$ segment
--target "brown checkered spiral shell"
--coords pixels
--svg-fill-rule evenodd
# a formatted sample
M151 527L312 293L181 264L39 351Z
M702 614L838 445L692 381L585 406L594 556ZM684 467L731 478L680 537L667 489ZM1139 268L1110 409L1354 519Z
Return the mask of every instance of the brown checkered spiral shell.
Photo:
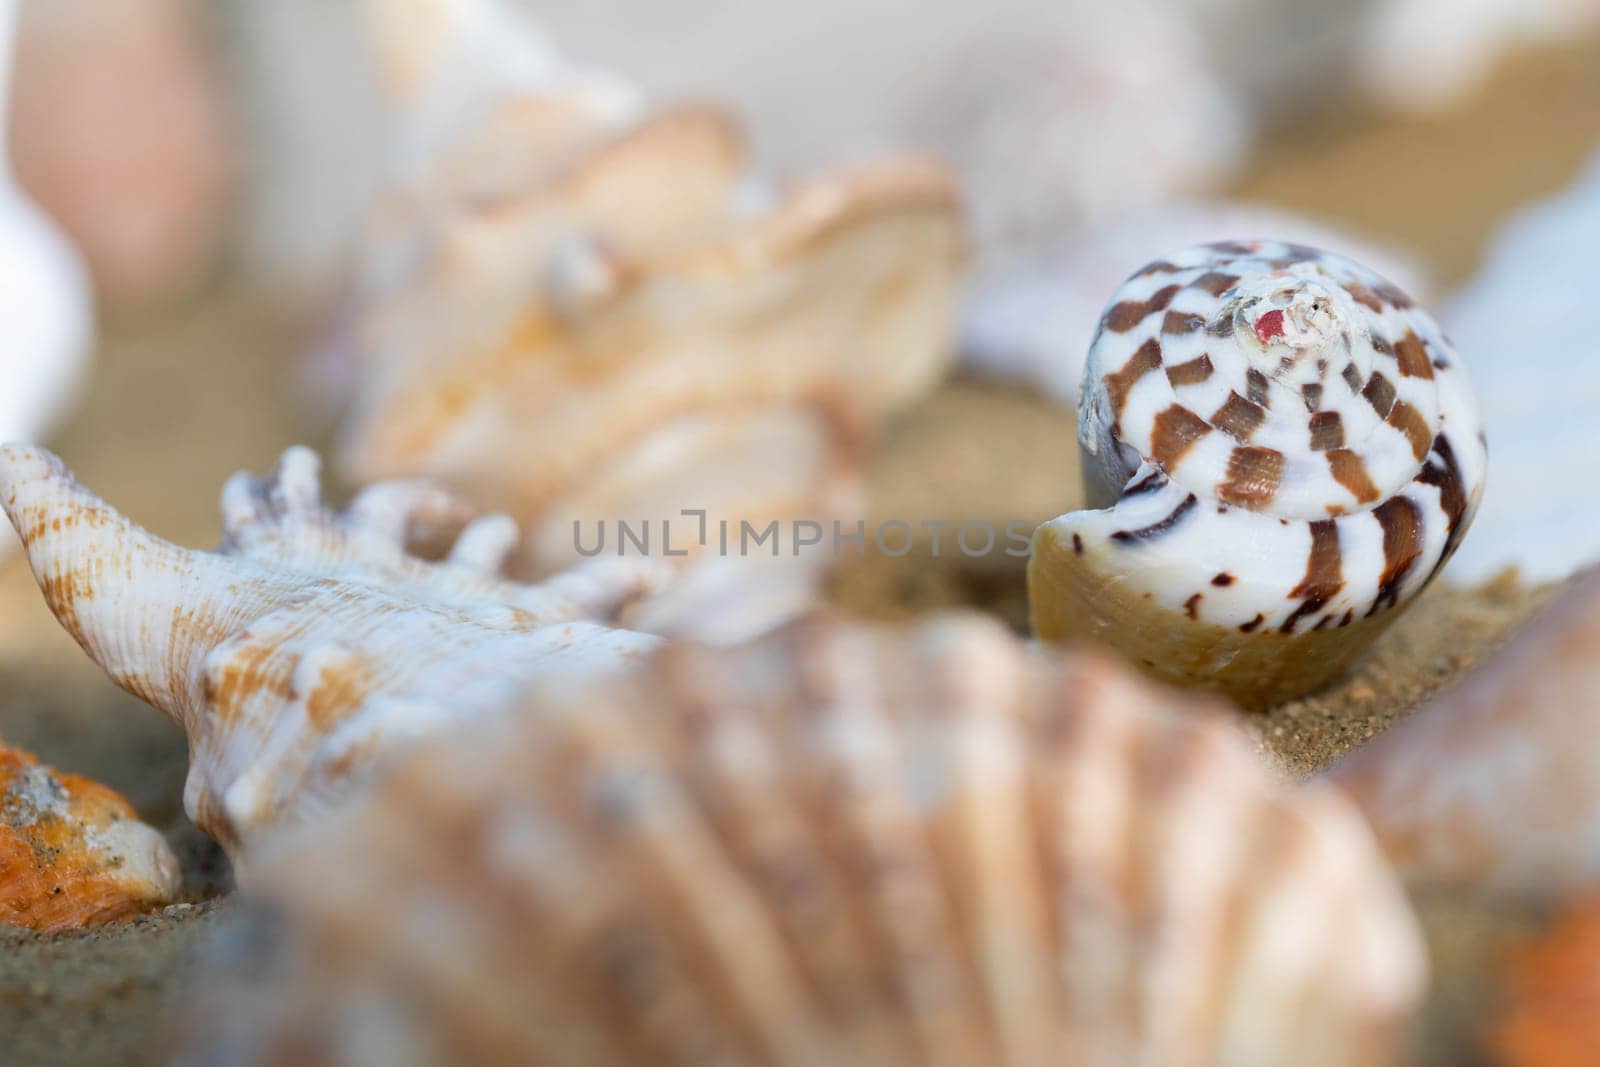
M1433 319L1385 279L1341 256L1293 244L1255 240L1196 246L1150 264L1126 281L1110 303L1089 354L1080 406L1080 438L1092 511L1075 512L1047 524L1047 543L1080 558L1091 602L1107 585L1194 624L1182 664L1144 647L1139 659L1174 680L1213 685L1250 704L1280 697L1317 681L1314 671L1257 688L1216 682L1213 669L1227 671L1236 642L1212 640L1212 631L1283 636L1346 628L1390 615L1430 582L1464 535L1481 494L1486 456L1476 405L1458 359ZM1093 602L1082 615L1094 636L1119 644L1118 627L1091 625L1113 611ZM1351 637L1337 652L1345 662L1367 641ZM1063 594L1036 584L1035 597Z

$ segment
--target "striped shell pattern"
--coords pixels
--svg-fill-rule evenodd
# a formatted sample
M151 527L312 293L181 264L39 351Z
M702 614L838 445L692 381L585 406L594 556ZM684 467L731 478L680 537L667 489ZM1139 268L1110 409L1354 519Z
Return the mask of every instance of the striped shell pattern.
M1190 640L1217 632L1290 638L1321 631L1357 630L1362 639L1337 641L1318 658L1342 667L1446 562L1469 525L1481 493L1486 455L1474 398L1455 354L1431 317L1382 277L1343 257L1292 244L1253 240L1200 245L1148 265L1122 285L1105 313L1091 350L1080 405L1080 434L1091 504L1104 510L1071 513L1045 526L1040 547L1079 558L1092 619L1105 617L1092 603L1105 587L1193 625ZM1322 680L1311 670L1236 686L1224 679L1217 687L1248 704L1289 696ZM1157 671L1188 682L1218 666L1203 655L1152 664ZM1242 642L1216 638L1222 657ZM1118 633L1102 628L1093 635L1118 643Z

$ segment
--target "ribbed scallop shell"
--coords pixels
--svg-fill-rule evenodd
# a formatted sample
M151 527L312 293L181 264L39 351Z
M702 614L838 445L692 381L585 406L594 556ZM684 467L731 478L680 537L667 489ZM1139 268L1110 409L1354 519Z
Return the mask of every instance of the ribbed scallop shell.
M141 822L127 800L101 783L39 764L34 756L0 742L0 926L13 925L51 932L122 920L172 901L179 890L178 862L159 832Z
M267 825L301 819L341 796L380 759L414 737L502 706L533 679L555 672L565 676L619 669L658 640L605 624L661 574L647 561L603 560L529 587L497 577L517 530L504 516L489 516L469 524L440 563L426 562L406 553L407 536L459 516L461 506L430 486L392 482L368 488L341 514L321 506L315 454L292 448L267 481L237 475L223 492L224 543L216 554L178 548L142 530L77 484L61 461L38 447L0 446L0 501L21 536L46 600L65 628L118 685L172 716L189 734L191 762L184 807L197 826L221 842L237 864L245 841Z
M1600 607L1600 570L1592 569L1579 578L1502 649L1435 700L1337 765L1328 776L1361 806L1382 845L1403 877L1416 884L1542 895L1572 892L1600 882Z
M1161 678L1217 689L1248 706L1262 706L1311 690L1342 671L1434 576L1464 535L1481 495L1486 456L1476 406L1462 368L1433 320L1394 286L1349 259L1297 245L1252 240L1196 246L1149 265L1126 282L1111 301L1091 349L1080 406L1080 437L1092 510L1071 513L1044 524L1036 534L1030 584L1035 627L1044 637L1087 636L1110 642Z
M360 800L273 851L256 889L287 925L240 946L233 966L256 985L235 998L217 973L204 979L208 996L188 1005L193 1062L344 1064L411 1062L551 1063L1370 1064L1386 1061L1424 978L1419 939L1405 905L1356 816L1333 791L1279 784L1225 716L1142 682L1098 654L1066 658L1027 648L990 623L954 618L903 632L811 623L730 652L669 645L651 667L596 687L545 687L523 714L414 752Z

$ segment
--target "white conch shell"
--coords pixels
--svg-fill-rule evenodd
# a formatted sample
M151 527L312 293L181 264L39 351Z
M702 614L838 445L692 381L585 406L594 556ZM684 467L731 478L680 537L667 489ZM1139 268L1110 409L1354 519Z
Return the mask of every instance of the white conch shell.
M216 554L177 548L142 530L78 485L60 461L41 449L11 444L0 449L0 502L17 528L48 604L66 629L118 685L172 716L189 734L191 762L184 807L197 826L221 842L237 862L242 846L265 826L303 818L335 800L391 750L417 736L501 706L534 678L621 669L658 640L604 624L661 575L650 561L604 560L567 572L537 587L512 584L496 576L517 532L508 518L490 515L466 526L446 561L430 564L406 554L407 527L438 520L452 505L439 491L417 484L383 484L367 488L344 513L329 512L320 503L316 455L303 448L288 450L271 480L236 475L223 493L224 543Z
M1010 259L979 279L965 299L961 335L962 364L972 371L1029 386L1062 403L1077 406L1085 361L1105 305L1106 280L1126 277L1169 250L1224 239L1239 233L1271 233L1298 244L1339 249L1390 279L1416 299L1425 303L1429 289L1423 269L1396 251L1353 237L1330 224L1264 205L1223 202L1195 202L1153 206L1075 231L1069 238L1051 242L1036 255Z
M1327 775L1361 806L1383 847L1408 882L1550 895L1581 890L1600 880L1600 622L1600 569L1580 577L1485 663L1410 718L1346 758Z
M0 384L0 440L35 440L51 429L83 382L91 333L91 301L86 272L75 251L19 189L0 150ZM14 34L17 0L0 0L0 133L9 97L11 47ZM0 554L9 550L13 543L9 534L0 534Z
M1424 957L1408 908L1359 819L1333 790L1279 783L1233 724L1194 700L1147 686L1107 659L1030 650L990 622L947 618L904 632L807 623L736 651L669 646L651 667L601 687L545 689L528 712L417 750L353 804L273 847L255 891L288 920L233 961L256 987L233 999L228 976L207 975L200 1005L187 1005L192 1062L378 1064L402 1050L415 1062L914 1064L1371 1064L1390 1060L1423 985Z
M1310 691L1345 669L1433 577L1465 534L1482 491L1486 455L1475 403L1463 370L1435 322L1392 284L1348 259L1301 246L1256 240L1197 246L1151 264L1123 284L1106 312L1086 365L1079 424L1090 509L1066 514L1038 528L1029 573L1033 628L1044 638L1086 637L1109 642L1159 678L1216 689L1248 707L1261 707Z
M1492 486L1476 521L1480 531L1451 564L1450 577L1461 582L1486 581L1511 564L1531 581L1558 580L1600 559L1600 497L1591 489L1596 483L1592 441L1594 413L1600 409L1600 346L1593 327L1595 292L1591 261L1600 241L1600 154L1596 154L1579 180L1561 196L1520 213L1495 237L1481 272L1453 298L1441 317L1483 396L1484 422L1493 429L1495 444L1489 462Z

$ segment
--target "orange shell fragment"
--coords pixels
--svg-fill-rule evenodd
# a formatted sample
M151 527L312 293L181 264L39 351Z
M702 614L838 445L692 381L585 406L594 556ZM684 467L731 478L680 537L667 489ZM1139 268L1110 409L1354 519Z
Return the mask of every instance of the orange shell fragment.
M139 820L130 802L113 790L88 778L56 772L29 754L0 742L0 922L49 933L126 919L173 900L179 886L179 864L160 834Z
M1488 1039L1497 1061L1512 1067L1586 1067L1600 1062L1600 893L1593 893L1561 915L1547 931L1514 949L1505 963L1502 992L1506 1008Z

